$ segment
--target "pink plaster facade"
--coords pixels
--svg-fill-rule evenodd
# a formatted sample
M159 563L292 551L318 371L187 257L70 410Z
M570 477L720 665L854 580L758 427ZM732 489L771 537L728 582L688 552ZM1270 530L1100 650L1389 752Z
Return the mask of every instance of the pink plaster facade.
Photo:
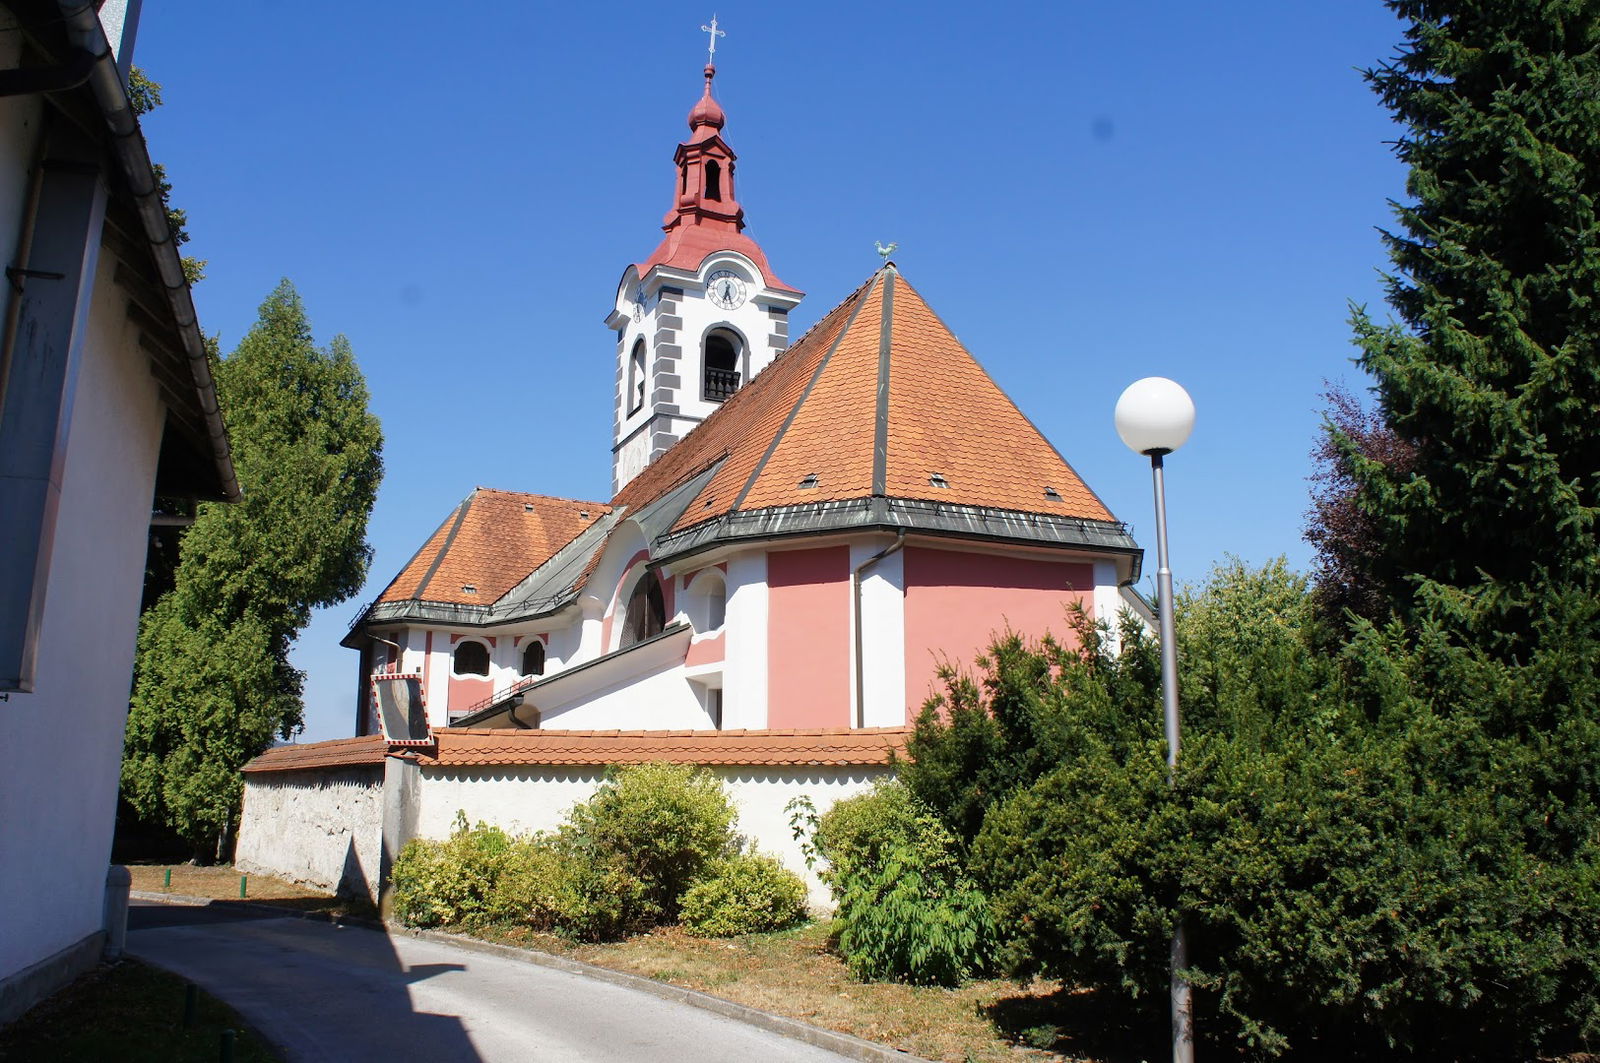
M1074 600L1092 609L1094 589L1093 565L1085 562L1066 562L910 546L904 550L906 695L909 719L937 686L937 670L944 660L965 668L987 648L995 634L1007 628L1036 638L1047 630L1061 638L1066 636L1065 609Z
M702 665L719 663L725 661L726 645L725 634L720 633L713 637L698 639L691 643L686 655L685 666L690 668Z
M771 552L767 557L768 614L768 726L772 728L850 727L851 680L849 548L839 546L800 550Z

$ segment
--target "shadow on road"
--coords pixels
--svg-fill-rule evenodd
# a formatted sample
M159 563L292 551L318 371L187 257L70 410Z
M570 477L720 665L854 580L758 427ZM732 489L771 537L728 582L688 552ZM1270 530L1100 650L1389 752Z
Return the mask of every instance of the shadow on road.
M404 965L386 931L302 919L225 900L202 906L183 906L138 902L130 911L130 952L195 982L208 992L232 1005L291 1060L336 1058L344 1060L414 1059L474 1063L481 1060L459 1015L416 1011L407 986L465 969L458 963ZM360 870L353 842L346 853L347 873Z

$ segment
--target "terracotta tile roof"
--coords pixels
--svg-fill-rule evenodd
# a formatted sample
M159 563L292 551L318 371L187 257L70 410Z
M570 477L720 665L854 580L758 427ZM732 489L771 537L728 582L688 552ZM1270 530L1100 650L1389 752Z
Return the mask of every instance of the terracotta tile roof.
M892 266L883 268L723 406L622 490L614 505L641 506L726 452L722 467L676 522L675 531L733 512L875 496L921 500L1100 521L1115 521L1109 510L989 376L917 292ZM815 486L799 485L814 474Z
M608 765L660 761L714 765L783 766L824 765L886 765L892 753L902 751L910 731L904 728L872 728L864 729L681 731L643 731L475 730L437 729L437 749L418 751L416 759L425 766L456 767L483 765L554 764Z
M458 507L378 599L382 603L419 599L454 605L490 605L584 528L581 509L595 518L617 507L632 515L715 465L715 472L668 529L669 535L736 513L879 497L1115 524L1111 512L973 358L892 264L881 269L691 432L625 486L610 505L479 489ZM585 583L601 556L591 556L575 585Z
M378 598L379 603L413 599L466 605L490 605L611 508L607 504L479 487L458 506Z
M357 737L305 744L280 746L266 752L248 762L242 769L245 773L254 773L311 770L360 765L382 765L387 755L388 747L382 735L369 735Z

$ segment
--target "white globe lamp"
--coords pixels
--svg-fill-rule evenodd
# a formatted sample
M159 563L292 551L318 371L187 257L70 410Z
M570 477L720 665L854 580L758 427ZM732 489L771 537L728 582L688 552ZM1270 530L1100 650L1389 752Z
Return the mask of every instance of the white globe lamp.
M1120 395L1113 418L1120 438L1132 451L1150 458L1153 478L1158 562L1157 585L1163 710L1170 780L1175 784L1179 758L1180 732L1173 584L1168 555L1167 520L1164 485L1164 456L1180 448L1190 436L1195 423L1195 407L1188 393L1178 383L1163 377L1149 377L1134 382ZM1189 966L1184 916L1179 912L1171 945L1170 1006L1174 1063L1193 1063L1193 1017L1191 987L1182 972Z
M1182 386L1165 377L1148 377L1132 383L1121 395L1115 409L1115 424L1120 437L1126 445L1137 453L1154 456L1176 451L1188 440L1194 426L1195 410L1193 401Z

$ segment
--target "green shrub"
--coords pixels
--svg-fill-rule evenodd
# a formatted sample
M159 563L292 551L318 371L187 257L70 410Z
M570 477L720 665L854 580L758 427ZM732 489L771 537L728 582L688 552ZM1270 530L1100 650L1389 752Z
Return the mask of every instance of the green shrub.
M513 841L502 829L481 823L470 828L463 813L458 813L452 835L444 841L414 839L403 847L392 868L391 881L395 916L408 926L425 927L480 924L487 916L497 882L510 857Z
M989 968L996 934L987 898L965 873L958 857L958 841L938 817L918 804L903 784L891 781L868 793L839 802L820 819L816 845L830 865L821 873L837 900L836 933L838 947L855 977L865 980L899 980L919 984L955 985Z
M518 924L584 941L610 940L647 927L640 914L645 911L642 883L622 867L587 848L565 828L554 835L541 835L514 843L506 867L498 879L488 909L488 919L501 924Z
M562 852L588 865L592 872L585 882L623 889L626 900L618 925L635 929L677 920L679 898L711 863L734 852L733 824L737 813L718 779L703 768L663 763L650 763L614 770L588 802L574 807L558 837Z
M979 691L1012 693L1035 682L1028 699L1062 743L1063 759L1049 771L1016 773L1003 789L963 754L969 743L956 724L925 716L918 737L941 773L922 775L962 813L984 812L967 860L1007 934L999 956L1014 975L1039 973L1087 988L1124 1024L1164 1014L1171 933L1181 911L1188 937L1198 1033L1213 1049L1250 1058L1523 1059L1576 1049L1600 1032L1600 701L1600 603L1587 594L1552 599L1549 624L1525 660L1509 664L1437 627L1376 629L1362 624L1330 659L1312 643L1302 584L1279 564L1255 572L1234 564L1217 572L1212 587L1180 600L1177 618L1185 696L1182 759L1175 789L1167 779L1158 685L1144 682L1145 664L1089 640L1076 652L1039 650L1033 663L997 652ZM981 693L966 726L986 707Z
M772 857L756 853L743 853L726 858L712 865L701 879L685 892L680 901L683 924L693 933L707 937L723 937L780 930L805 917L807 890L803 880Z

